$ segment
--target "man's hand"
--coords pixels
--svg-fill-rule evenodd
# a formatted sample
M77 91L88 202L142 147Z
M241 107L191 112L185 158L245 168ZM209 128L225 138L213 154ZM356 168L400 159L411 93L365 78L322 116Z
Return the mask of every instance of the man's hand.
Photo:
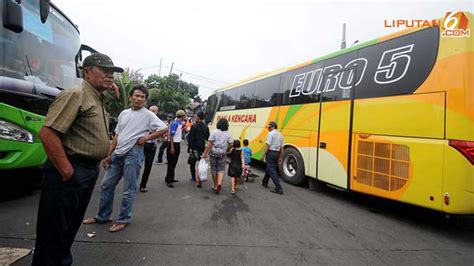
M261 157L261 159L260 157L261 161L265 161L265 154L266 156L265 152Z
M143 136L145 137L140 137L142 138L138 139L137 143L139 146L143 146L148 140L147 136Z
M103 168L107 170L110 166L111 161L111 157L109 154L108 156L104 158L102 162Z
M73 176L74 172L74 170L71 164L69 164L66 168L62 169L59 170L60 173L62 177L62 181L65 182L69 180Z
M283 158L280 157L278 161L278 164L281 165L283 161Z
M173 155L175 154L175 150L173 146L171 146L170 150L170 154Z

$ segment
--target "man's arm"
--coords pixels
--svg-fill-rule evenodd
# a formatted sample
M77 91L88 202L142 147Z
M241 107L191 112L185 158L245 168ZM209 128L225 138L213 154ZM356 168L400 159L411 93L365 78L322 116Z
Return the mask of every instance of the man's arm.
M159 130L142 137L137 141L137 144L141 146L145 144L147 141L152 140L164 135L168 130L168 128L164 128L166 129Z
M71 164L68 159L64 149L58 132L53 129L49 127L42 127L40 131L39 136L43 143L46 152L48 156L49 160L61 175L62 177L62 181L67 181L73 176L74 170Z
M111 158L112 154L115 149L117 145L118 137L118 132L114 137L109 147L108 155L103 159L103 165L104 169L108 169L109 165L110 167Z
M269 149L270 145L267 143L266 142L265 150L263 154L262 155L261 160L264 160L267 153Z

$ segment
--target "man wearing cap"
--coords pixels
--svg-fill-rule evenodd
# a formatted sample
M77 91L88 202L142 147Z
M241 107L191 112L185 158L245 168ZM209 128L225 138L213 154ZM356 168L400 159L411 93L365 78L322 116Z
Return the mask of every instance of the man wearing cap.
M83 83L78 87L62 91L50 106L39 136L43 143L48 159L44 166L44 174L41 186L42 188L38 211L35 249L32 265L72 265L71 247L86 210L99 173L99 162L106 157L109 146L109 140L107 120L103 104L103 93L106 89L119 91L113 80L113 72L123 72L122 68L116 67L108 56L104 54L96 53L85 58L82 69Z
M178 161L180 150L180 144L182 140L182 129L183 125L182 123L186 116L185 112L182 110L178 110L176 113L176 119L170 124L169 131L168 135L169 135L168 139L169 143L167 150L167 159L168 163L167 168L167 173L165 179L167 186L171 188L174 187L174 182L179 182L175 178L175 169Z
M274 121L269 121L268 127L269 133L267 134L265 150L262 156L262 161L265 157L266 163L266 176L268 172L268 174L272 180L275 185L275 189L270 191L279 194L283 194L282 187L280 183L280 178L277 169L278 165L282 163L283 153L283 137L281 133L277 129L277 123Z
M86 219L82 222L86 224L105 223L112 221L111 216L113 208L113 203L116 187L122 178L124 184L120 212L114 224L109 228L109 232L117 232L122 230L131 222L133 205L137 190L137 183L142 163L144 159L144 145L147 141L155 139L163 134L167 131L167 127L155 114L144 107L148 94L148 89L143 85L135 85L130 92L130 99L132 107L121 112L118 119L118 123L115 131L115 135L110 146L107 157L103 161L104 168L107 170L101 184L101 189L99 206L99 210L95 217Z
M157 160L155 163L155 164L159 164L163 163L163 156L164 152L167 148L169 143L168 140L168 131L166 134L161 137L162 144L161 145L159 149L159 154L158 152ZM169 126L173 120L173 113L168 113L166 122L165 122L167 126Z

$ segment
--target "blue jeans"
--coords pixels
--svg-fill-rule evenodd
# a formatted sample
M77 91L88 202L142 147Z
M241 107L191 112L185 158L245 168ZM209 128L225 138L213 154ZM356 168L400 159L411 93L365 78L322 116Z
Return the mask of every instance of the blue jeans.
M280 178L277 170L278 166L279 155L280 153L276 151L268 151L266 155L266 170L275 185L275 190L278 191L282 191L282 187L280 183Z
M136 194L137 188L137 184L141 166L144 158L143 146L135 146L122 156L112 155L110 166L105 175L102 181L100 198L99 211L95 217L98 222L105 222L109 221L112 212L115 189L119 181L123 176L124 184L123 195L120 213L116 221L116 222L125 224L130 222L132 213L132 209Z

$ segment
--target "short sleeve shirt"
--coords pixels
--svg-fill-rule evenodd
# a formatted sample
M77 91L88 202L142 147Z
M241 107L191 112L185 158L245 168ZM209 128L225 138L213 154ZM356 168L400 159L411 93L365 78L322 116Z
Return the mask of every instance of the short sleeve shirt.
M51 105L45 119L44 127L49 127L59 132L63 147L68 155L77 155L94 160L101 160L107 155L109 146L108 123L108 119L102 103L102 95L85 80L79 87L62 91Z
M267 136L266 143L266 144L270 145L269 150L274 151L280 151L280 149L283 145L283 137L281 134L281 133L274 129L275 130L270 131Z
M211 133L208 140L213 142L213 144L209 154L214 155L222 155L227 153L227 149L229 144L232 144L233 140L229 132L227 131L222 131L218 129L214 129Z
M251 151L250 147L246 146L242 148L242 152L244 156L245 162L247 164L249 164L251 162L252 150Z
M147 109L143 107L137 110L127 109L121 112L118 119L118 123L115 131L118 137L117 141L117 145L113 153L120 156L128 152L132 148L136 145L138 139L149 134L151 132L161 130L166 128L166 125L152 112Z

